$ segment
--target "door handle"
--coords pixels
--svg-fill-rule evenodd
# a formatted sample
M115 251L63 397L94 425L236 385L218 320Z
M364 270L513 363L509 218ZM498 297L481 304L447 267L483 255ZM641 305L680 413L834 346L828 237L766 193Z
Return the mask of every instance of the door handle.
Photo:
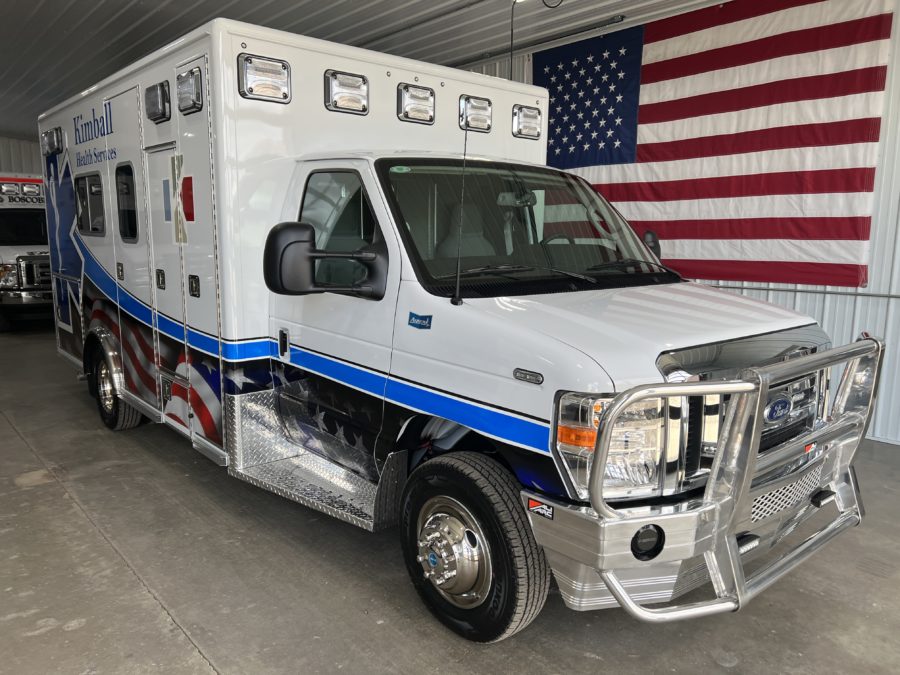
M117 276L118 280L122 281L125 279L124 266L122 262L117 262L116 264Z
M200 291L200 281L198 275L189 275L188 280L189 292L190 296L199 298L201 294Z
M165 270L157 268L155 271L156 280L156 284L157 288L161 290L165 290L166 286L165 275Z

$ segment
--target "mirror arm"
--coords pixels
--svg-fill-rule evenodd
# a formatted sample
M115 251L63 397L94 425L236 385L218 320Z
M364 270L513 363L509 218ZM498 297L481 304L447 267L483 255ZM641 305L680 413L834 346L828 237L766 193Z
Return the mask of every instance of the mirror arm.
M320 259L324 259L331 258L361 261L374 261L377 257L374 252L367 251L349 252L345 253L341 252L332 252L316 250L309 254L309 258Z

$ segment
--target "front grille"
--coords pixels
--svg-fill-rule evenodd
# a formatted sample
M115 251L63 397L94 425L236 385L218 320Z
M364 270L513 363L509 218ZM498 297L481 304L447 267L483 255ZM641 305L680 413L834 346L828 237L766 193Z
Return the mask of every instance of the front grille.
M37 288L46 289L51 287L51 273L49 260L46 256L32 257L23 257L17 259L19 271L20 285L22 288L31 289Z
M786 442L812 429L818 412L819 404L817 393L820 386L817 376L807 376L781 386L770 393L770 401L777 397L789 397L792 402L792 411L787 417L772 424L763 419L759 450L761 454ZM705 401L703 397L692 397L688 398L687 429L685 450L688 460L700 453L708 466L715 454L719 429L731 398L726 395L720 406L718 398L708 396Z
M756 523L777 514L798 504L812 495L821 485L822 469L821 464L794 482L756 497L752 502L751 511L751 522Z

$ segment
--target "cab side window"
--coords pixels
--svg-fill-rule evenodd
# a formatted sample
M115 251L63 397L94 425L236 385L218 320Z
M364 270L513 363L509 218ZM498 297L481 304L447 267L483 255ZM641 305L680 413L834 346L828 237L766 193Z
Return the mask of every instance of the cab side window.
M311 174L307 182L299 221L313 226L316 231L316 247L322 250L340 252L353 252L371 245L377 236L377 223L358 173L349 171L325 171ZM357 261L333 259L316 261L316 283L324 285L349 286L363 281L366 276L366 268Z
M86 176L80 176L75 179L75 185L77 213L77 227L82 234L98 236L103 236L105 232L105 221L102 186L100 174L91 174Z
M124 164L117 167L115 173L115 179L119 233L123 242L132 243L136 242L138 238L138 221L137 217L135 188L133 167L129 164Z

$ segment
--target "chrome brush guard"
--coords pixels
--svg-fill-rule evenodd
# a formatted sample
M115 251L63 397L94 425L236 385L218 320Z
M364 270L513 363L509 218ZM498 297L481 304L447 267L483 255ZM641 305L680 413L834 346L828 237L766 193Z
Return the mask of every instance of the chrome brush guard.
M603 412L590 477L590 508L554 503L555 513L551 519L529 516L537 541L544 547L568 605L578 609L589 609L615 602L639 620L661 623L737 610L844 530L861 522L863 511L851 462L867 428L874 402L884 343L867 336L849 345L743 371L738 379L715 382L670 383L635 387L617 396ZM635 508L603 499L604 474L617 418L630 406L644 399L709 395L730 396L704 493L674 504ZM759 449L769 391L797 378L842 366L843 371L831 409L819 424L759 455ZM763 540L768 547L778 543L812 512L833 501L838 515L810 537L747 577L742 557ZM672 603L676 576L698 561L705 564L716 598L690 604ZM639 559L632 549L632 537L650 524L663 534L664 544L651 560ZM523 501L547 499L525 490ZM649 608L646 603L668 603Z

